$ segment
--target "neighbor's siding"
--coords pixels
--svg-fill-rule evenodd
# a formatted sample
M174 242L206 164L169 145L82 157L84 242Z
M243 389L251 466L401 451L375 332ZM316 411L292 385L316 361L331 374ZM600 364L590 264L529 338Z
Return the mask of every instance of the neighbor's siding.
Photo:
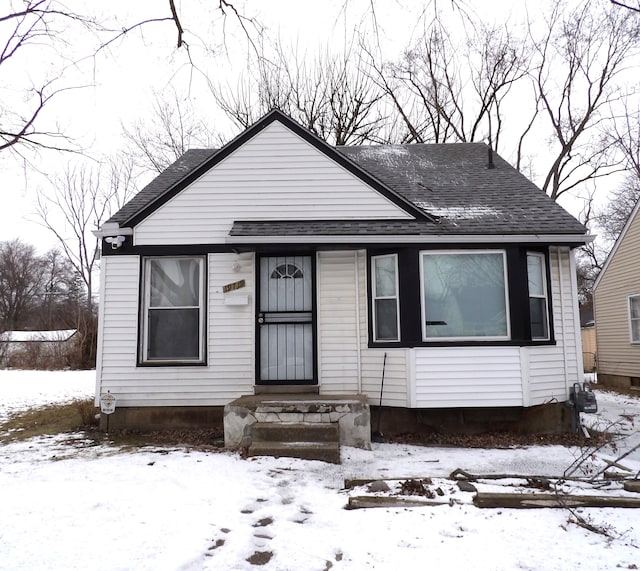
M369 219L384 218L411 219L411 216L297 135L278 122L274 122L135 227L135 241L136 245L165 244L224 243L234 220Z
M223 405L235 398L253 391L254 378L253 303L253 256L249 254L238 255L230 254L209 254L208 259L208 326L207 330L208 364L204 366L156 367L137 367L137 343L140 258L136 256L104 257L103 262L110 278L104 288L101 311L103 320L102 345L99 379L99 392L110 391L117 399L117 404L123 406L158 406ZM233 295L222 293L223 284L246 279L246 287L233 293L248 294L249 305L234 306L225 304L225 296Z
M594 294L595 317L598 358L598 373L617 376L640 377L640 344L631 344L628 305L628 295L640 294L640 209L636 209L635 214L600 279Z

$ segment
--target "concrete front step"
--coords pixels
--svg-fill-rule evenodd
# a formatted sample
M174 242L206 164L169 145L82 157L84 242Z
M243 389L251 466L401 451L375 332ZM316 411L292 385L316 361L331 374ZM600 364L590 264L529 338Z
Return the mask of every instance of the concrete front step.
M287 457L311 460L318 460L336 464L340 464L340 445L336 442L259 442L254 441L248 450L248 456L262 456Z
M252 442L248 449L248 456L260 456L291 457L304 459L319 460L334 463L340 463L340 436L338 423L300 422L256 422L252 428Z
M268 442L334 442L339 443L340 439L338 423L313 423L259 422L253 425L253 441Z

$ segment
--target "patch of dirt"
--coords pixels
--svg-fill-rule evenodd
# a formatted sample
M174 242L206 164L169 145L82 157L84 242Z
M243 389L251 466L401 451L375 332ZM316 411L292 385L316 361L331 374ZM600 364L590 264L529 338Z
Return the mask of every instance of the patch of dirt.
M271 560L273 556L273 552L268 551L264 552L255 552L248 558L245 560L252 565L259 566L265 565Z
M92 400L77 400L66 404L53 404L11 414L8 420L0 424L0 442L6 442L31 438L36 436L61 434L92 429L88 424L94 420L91 414L87 415L87 410L93 411Z
M574 433L546 434L521 434L502 432L467 435L445 434L432 433L426 434L407 433L386 438L386 442L429 446L475 448L491 448L506 449L510 448L537 445L586 446L594 446L607 442L607 436L603 433L592 433L589 439L580 434Z

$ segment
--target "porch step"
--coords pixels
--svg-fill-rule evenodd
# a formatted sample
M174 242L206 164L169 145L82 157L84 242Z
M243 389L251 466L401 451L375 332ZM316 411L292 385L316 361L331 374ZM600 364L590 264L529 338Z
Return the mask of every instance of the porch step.
M248 456L260 456L289 457L322 461L339 464L340 460L339 428L337 423L306 423L258 422L253 427L253 434L252 443L248 450Z

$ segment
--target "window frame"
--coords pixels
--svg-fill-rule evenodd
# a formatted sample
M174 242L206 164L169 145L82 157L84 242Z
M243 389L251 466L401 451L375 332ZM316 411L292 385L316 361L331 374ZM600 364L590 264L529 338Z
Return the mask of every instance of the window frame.
M629 335L630 343L636 345L640 345L640 328L638 337L634 339L634 332L633 325L636 321L640 324L640 317L634 318L632 314L632 300L638 299L637 303L640 303L640 293L635 293L627 296L627 308L629 320Z
M371 264L371 292L372 306L371 310L372 316L372 338L374 343L399 343L401 340L400 315L399 274L398 253L374 255L370 256ZM396 307L396 332L397 334L395 339L381 339L377 337L377 300L388 300L395 299ZM376 265L376 260L384 258L393 258L394 262L395 292L394 296L377 296Z
M145 256L141 258L139 338L138 349L138 365L151 366L199 365L206 365L206 341L207 313L206 309L207 295L207 256L203 255L160 255L158 256ZM151 305L151 273L152 262L158 260L194 260L199 264L198 297L198 358L149 358L149 345L150 311L154 309ZM175 307L163 307L164 310L192 308L197 306L177 306Z
M549 294L547 276L547 262L545 254L541 252L527 251L526 254L527 261L526 265L527 273L527 289L529 304L530 336L532 341L538 342L549 341L551 338L551 329ZM530 302L531 298L540 299L544 299L545 303L546 329L546 337L540 337L534 336L531 326L531 315ZM542 294L532 294L529 288L529 267L528 260L530 256L541 259Z
M502 249L440 249L436 250L419 250L419 257L420 287L421 325L422 341L426 343L432 343L481 342L511 341L511 311L509 295L510 291L508 267L506 250ZM453 336L431 337L427 336L425 292L424 257L431 255L487 255L489 254L500 254L502 258L504 302L505 313L506 335L492 336Z

